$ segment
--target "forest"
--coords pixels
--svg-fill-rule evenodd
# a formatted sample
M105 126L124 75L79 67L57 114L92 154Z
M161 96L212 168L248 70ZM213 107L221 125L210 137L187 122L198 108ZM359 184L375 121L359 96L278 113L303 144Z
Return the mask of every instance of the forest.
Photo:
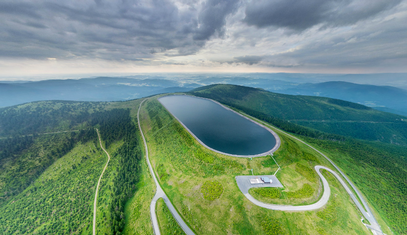
M87 233L91 231L92 208L95 186L105 160L99 145L95 128L99 128L106 149L114 143L123 143L112 155L119 162L116 175L112 175L114 184L112 188L109 202L111 234L121 234L124 227L124 206L137 190L136 185L139 180L140 161L142 156L139 145L137 125L131 117L129 109L119 108L105 110L106 105L101 103L75 102L52 102L48 101L32 104L7 108L0 110L1 119L0 146L0 182L2 186L0 192L0 234L36 233L48 234ZM19 128L10 128L11 124Z

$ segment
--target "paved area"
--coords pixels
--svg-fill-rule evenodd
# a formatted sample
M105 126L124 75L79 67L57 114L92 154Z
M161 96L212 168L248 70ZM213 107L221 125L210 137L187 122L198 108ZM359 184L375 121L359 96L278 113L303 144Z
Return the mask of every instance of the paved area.
M171 202L159 184L153 169L149 160L148 151L148 147L141 127L139 115L140 110L142 105L146 99L144 99L140 104L137 115L137 117L140 133L141 133L145 148L146 157L149 169L152 176L156 185L156 193L150 205L150 214L154 232L157 235L161 235L160 231L157 217L155 212L157 200L162 197L164 201L175 219L180 226L187 235L194 235L194 233L184 221L172 204Z
M277 178L276 176L272 175L250 175L248 176L237 176L235 177L237 184L239 188L242 192L243 194L247 194L250 188L267 187L283 187L283 186ZM251 184L249 180L257 177L268 177L273 182L269 184Z

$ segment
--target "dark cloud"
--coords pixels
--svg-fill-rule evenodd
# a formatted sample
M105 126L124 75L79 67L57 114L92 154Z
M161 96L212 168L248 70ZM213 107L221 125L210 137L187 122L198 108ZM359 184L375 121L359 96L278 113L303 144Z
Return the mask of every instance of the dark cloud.
M199 27L195 33L194 38L196 40L206 40L216 33L223 36L223 27L225 24L225 17L236 10L239 1L233 0L209 0L204 3L201 11L198 18Z
M266 59L272 61L287 61L303 68L332 69L350 69L354 68L365 69L387 69L404 68L407 61L407 41L402 39L407 38L407 26L401 18L399 21L393 20L388 20L376 25L371 25L368 27L355 27L352 31L348 31L346 35L340 35L328 37L324 40L317 43L312 42L305 44L294 50L270 56Z
M112 60L149 58L153 53L170 51L169 55L173 56L195 54L211 37L222 35L226 17L235 10L238 1L230 0L209 0L199 5L193 2L179 2L185 6L181 10L178 5L169 0L133 0L102 0L92 1L88 0L78 1L39 0L34 2L18 1L6 1L0 3L0 19L2 23L0 27L0 51L8 51L1 57L24 57L38 59L50 57L75 58L96 58Z
M6 1L4 2L0 2L0 14L6 14L10 16L20 16L38 19L42 18L40 14L39 14L35 11L38 7L39 6L29 2L22 2L12 1L8 2Z
M321 24L324 26L340 26L353 24L361 20L368 18L393 7L400 3L402 0L372 0L368 1L362 0L258 0L250 3L246 8L246 16L244 20L247 24L259 27L267 27L286 28L297 31L301 31L316 25Z
M182 65L187 62L193 66L230 66L276 67L297 69L306 68L372 68L398 66L403 72L407 58L407 29L406 18L407 0L79 0L0 0L0 65L21 59L49 59L77 61L83 60L100 61L137 61L136 65L142 66L167 64L172 65ZM169 58L195 54L205 47L201 54L186 58ZM202 62L203 57L207 63Z

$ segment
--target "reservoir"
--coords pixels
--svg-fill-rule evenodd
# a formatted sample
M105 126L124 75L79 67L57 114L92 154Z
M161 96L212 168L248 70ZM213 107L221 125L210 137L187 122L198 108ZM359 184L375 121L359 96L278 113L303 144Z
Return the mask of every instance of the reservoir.
M238 155L242 157L249 157L255 155L264 155L268 152L277 150L280 142L277 135L270 130L230 110L225 108L219 104L207 99L199 98L191 96L178 95L168 96L159 98L159 100L169 112L179 120L198 140L202 144L211 149L229 155Z

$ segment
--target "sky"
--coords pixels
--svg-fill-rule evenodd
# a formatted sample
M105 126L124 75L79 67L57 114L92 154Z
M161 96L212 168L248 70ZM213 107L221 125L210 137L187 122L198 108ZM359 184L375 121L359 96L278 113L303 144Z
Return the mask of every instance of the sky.
M407 73L407 0L209 0L151 0L147 1L115 0L1 0L0 5L0 76L11 78L30 76L73 74L104 74L170 72L216 72L251 73L256 72L323 73Z

